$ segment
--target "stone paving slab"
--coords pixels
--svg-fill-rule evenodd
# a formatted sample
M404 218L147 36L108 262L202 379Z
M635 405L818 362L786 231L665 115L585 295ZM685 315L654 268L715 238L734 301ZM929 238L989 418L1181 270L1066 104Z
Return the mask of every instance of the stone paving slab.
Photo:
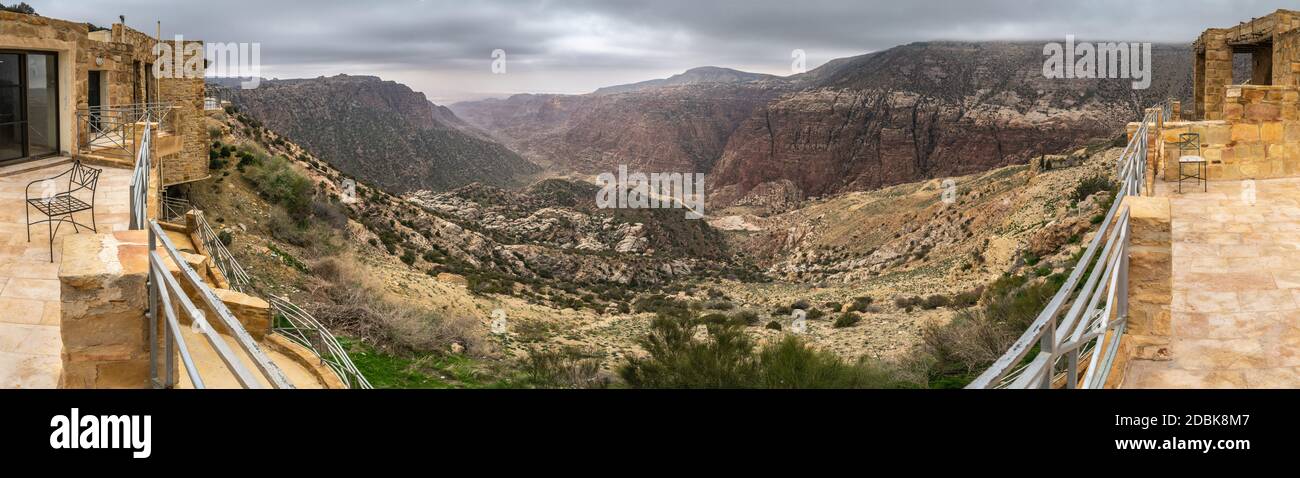
M61 305L58 272L62 238L79 233L68 225L58 229L54 244L54 262L50 263L50 254L48 230L43 224L31 227L29 243L24 208L24 190L29 182L56 175L70 168L68 163L0 178L0 388L57 388L62 368L61 360L62 344L59 330ZM104 168L96 194L95 220L100 232L126 229L129 224L128 204L131 170ZM78 221L90 223L89 212L78 214ZM91 233L84 229L80 233Z
M1133 361L1123 383L1123 388L1300 388L1300 182L1300 178L1255 181L1254 204L1241 194L1241 182L1211 182L1209 192L1189 191L1180 195L1161 182L1156 194L1171 198L1173 245L1173 295L1171 309L1170 361Z

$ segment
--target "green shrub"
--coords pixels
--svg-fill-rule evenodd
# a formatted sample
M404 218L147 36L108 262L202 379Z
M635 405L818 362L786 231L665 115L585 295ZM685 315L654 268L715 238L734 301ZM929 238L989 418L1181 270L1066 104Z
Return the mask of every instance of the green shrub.
M757 312L750 310L742 310L736 312L731 316L732 322L738 325L749 326L753 326L758 324L760 320L759 314Z
M217 234L217 238L220 243L229 248L233 240L232 234L227 230L223 230Z
M811 306L807 300L800 299L794 302L790 307L790 309L808 310Z
M1029 266L1033 266L1037 264L1041 259L1038 255L1030 251L1026 251L1023 255L1024 263Z
M401 261L409 266L413 265L415 261L416 257L414 250L406 249L400 258Z
M861 317L855 312L846 312L839 315L832 324L834 328L847 328L855 325L861 321Z
M928 297L921 303L921 307L926 310L930 310L949 305L948 304L948 298L945 296L936 294Z
M868 310L874 301L873 297L865 296L860 296L853 299L853 302L850 304L849 311L864 312Z
M922 304L923 300L920 296L912 296L908 297L896 297L894 303L897 308L909 310Z
M766 329L779 331L782 330L782 325L777 321L773 320L768 322L765 326Z
M1116 189L1115 183L1108 178L1104 176L1097 175L1083 180L1077 185L1070 198L1075 202L1082 201L1093 194L1102 191L1112 191Z
M311 183L306 177L294 170L287 160L277 156L253 165L245 175L264 198L273 203L282 205L291 216L298 218L305 217L309 211L310 205L315 193Z
M631 358L619 373L631 388L891 388L917 386L903 380L890 370L866 360L846 363L832 353L814 349L796 337L787 336L758 350L738 327L725 325L706 325L711 339L704 341L694 340L696 321L659 317L652 323L650 333L639 341L648 356ZM774 320L765 327L779 331L781 325Z
M821 318L827 315L821 309L813 308L806 311L806 319L811 320L816 320Z
M627 364L620 371L620 375L629 386L636 388L747 388L756 381L758 360L752 355L754 345L737 326L725 325L708 325L711 340L703 341L692 340L698 321L667 317L658 317L652 322L650 332L638 342L647 353L646 357L630 357Z
M706 324L721 325L727 324L731 321L729 317L723 314L717 313L711 313L700 316L698 320L701 322Z
M732 310L735 306L731 302L724 300L712 300L704 304L704 308L712 310Z

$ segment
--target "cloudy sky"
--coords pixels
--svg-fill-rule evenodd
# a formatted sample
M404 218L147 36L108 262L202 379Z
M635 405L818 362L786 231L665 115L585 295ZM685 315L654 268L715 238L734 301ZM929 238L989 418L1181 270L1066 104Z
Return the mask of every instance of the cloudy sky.
M665 77L695 66L713 65L781 75L791 73L791 51L803 49L810 69L830 59L861 54L911 42L930 40L1063 40L1064 35L1120 41L1189 42L1206 27L1225 26L1267 14L1293 1L1192 1L1130 0L1049 1L1037 0L733 0L592 0L588 1L424 0L27 0L42 15L108 26L125 14L128 26L152 33L160 20L164 38L177 34L204 41L261 43L263 77L294 78L346 73L375 75L405 83L439 103L524 92L583 93L605 86ZM506 74L493 74L491 53L498 48L506 52Z

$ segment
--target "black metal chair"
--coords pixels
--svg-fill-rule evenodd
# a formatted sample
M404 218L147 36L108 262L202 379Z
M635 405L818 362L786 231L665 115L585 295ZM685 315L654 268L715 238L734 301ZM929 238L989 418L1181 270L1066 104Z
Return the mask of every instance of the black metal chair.
M57 233L57 227L52 223L57 222L61 226L64 221L72 223L75 231L79 233L81 228L88 228L97 233L97 226L94 215L95 193L98 179L102 170L85 166L78 159L69 170L54 177L33 181L27 185L25 192L28 242L31 241L30 226L46 222L49 231L50 261L53 262L53 241ZM92 223L89 227L75 221L73 214L87 210L91 211ZM64 176L68 177L67 189L61 192L56 190L58 183L54 181ZM43 220L31 221L31 208L35 208L47 217ZM40 196L33 199L31 187L41 183Z
M1179 149L1178 169L1178 192L1182 194L1182 183L1184 179L1196 179L1199 185L1203 185L1203 191L1208 192L1208 163L1201 155L1201 145L1199 133L1184 133L1179 135L1179 141L1177 145ZM1185 174L1184 169L1185 164L1195 166L1195 174ZM1187 154L1194 150L1196 154Z

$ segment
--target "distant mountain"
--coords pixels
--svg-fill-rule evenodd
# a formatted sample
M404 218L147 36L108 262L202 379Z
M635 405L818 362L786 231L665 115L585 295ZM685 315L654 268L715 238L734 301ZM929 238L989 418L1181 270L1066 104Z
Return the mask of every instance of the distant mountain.
M1189 101L1191 90L1191 49L1182 45L1153 45L1153 82L1148 90L1132 90L1130 79L1046 79L1042 74L1042 43L972 42L930 42L910 44L871 54L835 61L803 76L803 89L767 104L736 129L712 173L711 197L716 203L730 204L762 184L786 180L793 181L805 195L822 195L847 190L866 190L923 179L963 175L1027 161L1031 157L1079 146L1090 140L1113 138L1147 106L1171 97Z
M339 76L310 79L265 80L255 89L230 89L228 97L237 107L346 173L374 183L396 194L414 190L447 190L475 182L504 186L520 186L527 175L539 172L539 168L460 119L449 109L429 102L424 95L398 83L369 76Z
M792 90L783 80L735 83L712 82L689 85L652 87L621 94L552 95L516 95L509 98L456 103L449 106L455 114L475 126L490 132L496 138L531 161L557 171L591 173L615 170L621 163L635 170L667 172L707 172L721 155L733 131L759 107Z
M742 83L766 80L780 80L778 76L746 72L727 68L707 66L694 68L668 78L650 80L629 84L606 87L598 89L593 93L599 95L624 93L642 91L648 89L669 86L676 86L695 85L705 83Z
M832 61L806 73L783 78L711 68L692 70L671 78L606 88L584 95L517 95L508 99L457 103L449 106L460 117L486 131L537 164L562 172L611 171L620 164L646 171L701 171L711 173L708 188L713 207L733 203L764 183L785 191L792 183L802 195L820 195L849 190L865 190L905 182L973 173L1082 145L1089 140L1113 137L1145 107L1171 97L1191 100L1191 49L1183 45L1153 45L1153 82L1147 90L1132 90L1130 79L1047 79L1041 74L1044 58L1040 42L923 42Z

